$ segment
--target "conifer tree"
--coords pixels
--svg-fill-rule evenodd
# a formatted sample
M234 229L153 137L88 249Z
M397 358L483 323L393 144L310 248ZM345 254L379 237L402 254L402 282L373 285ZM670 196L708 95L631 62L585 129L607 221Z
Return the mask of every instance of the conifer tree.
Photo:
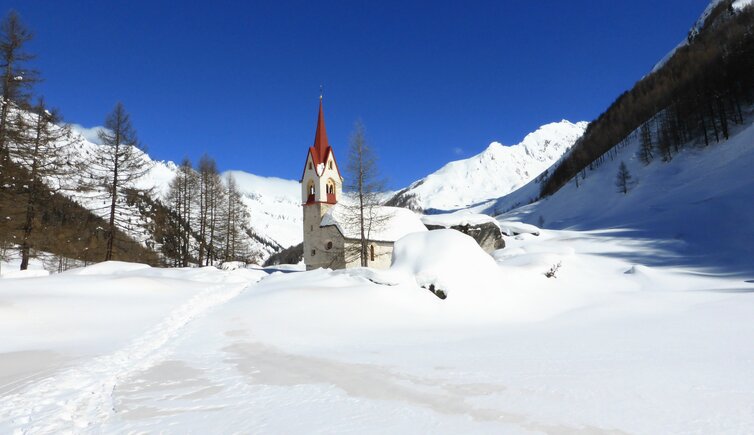
M653 148L651 132L649 126L649 122L645 122L642 126L640 132L641 135L640 140L640 150L639 155L643 163L648 165L652 161L653 157Z
M137 139L136 133L131 123L130 118L122 103L118 102L105 121L104 128L97 133L102 144L98 148L91 166L96 178L103 179L107 191L106 195L110 201L108 216L108 225L106 233L107 244L105 261L113 259L114 243L117 229L124 227L127 222L120 214L122 206L119 202L126 189L136 194L143 194L147 191L137 189L134 183L137 179L146 174L151 168Z
M198 181L198 175L188 158L184 159L179 167L175 178L170 183L168 195L168 202L173 211L177 214L178 224L180 226L177 230L179 239L178 255L177 264L184 267L189 266L191 255L191 249L194 199L197 195Z
M632 186L633 178L629 172L627 167L625 163L621 162L618 173L616 179L616 187L618 188L618 192L622 193L626 195Z
M384 191L384 182L381 178L377 164L377 158L367 141L364 125L358 120L354 126L354 130L351 136L347 166L347 188L353 197L353 205L343 205L348 209L344 216L346 225L359 229L360 238L357 254L363 267L368 266L369 258L369 244L372 234L382 229L387 223L389 216L380 213L379 194ZM355 254L346 251L346 257Z
M205 154L199 161L198 214L199 252L198 259L200 264L208 265L213 264L217 254L216 250L218 241L218 225L220 221L220 212L223 204L224 188L214 159Z
M225 236L224 247L225 254L224 261L240 261L246 254L244 247L244 231L247 227L250 216L247 208L243 201L235 179L231 174L227 174L226 181L225 206L223 212L225 219L223 231Z
M8 145L13 142L19 140L24 129L23 125L12 122L12 112L16 109L28 109L28 101L33 84L37 82L37 74L26 65L34 56L25 51L26 46L33 36L30 30L22 23L18 14L14 11L10 11L0 24L0 182L3 178L3 174L8 170L3 167L9 164Z
M26 192L25 216L23 218L23 235L21 245L21 270L27 270L32 242L31 236L36 224L37 215L36 206L44 195L60 190L74 187L71 183L70 175L82 169L76 166L71 158L72 146L75 142L69 126L62 125L60 115L55 111L50 111L46 108L44 100L40 99L31 112L16 112L14 117L19 118L16 122L27 127L23 136L7 145L8 156L23 170L18 171L19 182Z

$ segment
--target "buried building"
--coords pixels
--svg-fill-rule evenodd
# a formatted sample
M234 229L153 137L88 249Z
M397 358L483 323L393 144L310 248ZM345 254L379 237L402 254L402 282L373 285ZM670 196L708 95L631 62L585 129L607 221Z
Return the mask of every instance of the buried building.
M314 144L308 150L304 170L301 178L303 213L303 257L307 270L322 268L340 269L361 266L361 226L358 218L360 211L358 206L352 206L343 201L342 187L343 181L333 150L329 144L325 127L321 96ZM365 232L364 237L367 241L367 266L378 268L388 268L391 263L394 242L405 235L414 232L427 230L419 218L410 210L392 207L374 207L365 211Z

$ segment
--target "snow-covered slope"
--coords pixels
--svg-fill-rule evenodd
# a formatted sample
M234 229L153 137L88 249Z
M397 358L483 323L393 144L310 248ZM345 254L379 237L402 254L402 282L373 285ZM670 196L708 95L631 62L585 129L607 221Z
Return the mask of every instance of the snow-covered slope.
M303 242L303 216L301 208L301 188L298 181L284 179L273 177L262 177L242 171L232 170L222 175L232 174L236 181L251 215L251 226L257 233L274 241L284 247L288 247Z
M387 204L407 207L417 210L437 209L446 210L461 208L504 195L522 186L545 170L573 145L586 129L587 122L572 123L565 120L542 126L536 131L527 135L521 143L511 146L506 146L494 141L485 151L473 157L448 163L440 169L397 193Z
M702 30L707 19L711 14L714 8L725 0L712 0L694 24L689 31L689 36L693 38ZM652 68L651 72L654 72L658 70L670 60L677 50L684 46L688 45L689 41L687 37L668 53ZM747 6L754 4L754 0L733 0L732 5L733 9L736 11L740 10Z
M300 243L302 239L301 228L300 191L299 182L272 177L262 177L242 171L228 171L222 175L230 173L234 176L243 195L244 202L248 208L251 217L249 225L256 235L284 247ZM174 162L152 160L148 153L143 153L143 158L151 167L150 171L134 183L135 187L153 190L155 198L164 200L169 189L169 184L176 174L178 168ZM109 210L103 208L102 198L104 192L95 187L95 191L81 192L72 190L65 193L100 216L104 216ZM135 209L124 202L121 209L134 221L128 233L135 239L144 243L149 241L150 236L143 228L148 225ZM93 155L98 145L87 140L80 130L74 130L78 140L75 155L84 161ZM265 251L263 258L269 255L270 246L255 242L254 250Z
M549 228L590 229L619 229L616 236L650 240L656 247L670 253L659 260L657 256L651 257L653 262L694 265L718 271L739 272L754 276L754 178L751 174L754 166L754 116L750 112L745 126L736 126L730 140L706 147L697 143L688 145L668 163L657 158L645 166L637 156L639 145L638 131L630 136L626 146L618 150L616 156L586 174L577 187L574 179L550 197L507 213L502 218L520 219ZM615 187L620 162L625 162L633 179L630 191L625 195ZM509 199L503 198L485 211L491 214L503 207Z

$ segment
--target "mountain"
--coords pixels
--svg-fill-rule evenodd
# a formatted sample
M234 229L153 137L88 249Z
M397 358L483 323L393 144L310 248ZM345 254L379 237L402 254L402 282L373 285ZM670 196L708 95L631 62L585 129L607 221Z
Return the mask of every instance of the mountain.
M613 251L612 256L630 259L640 265L692 267L699 272L754 278L754 222L753 179L750 172L754 164L754 82L751 72L754 67L754 1L721 0L712 2L689 34L688 42L670 53L665 62L617 100L608 110L590 125L586 133L568 153L543 176L507 196L473 207L470 211L488 213L503 221L522 221L551 229L590 230L641 248L642 255ZM622 166L628 170L627 193L618 187Z
M470 158L448 163L437 171L401 190L387 201L388 205L407 207L417 211L434 209L447 210L462 208L510 193L536 177L550 166L568 150L584 132L587 126L586 122L574 123L565 120L544 125L534 132L530 133L518 144L511 146L505 146L497 142L491 143L486 150Z
M746 124L734 127L729 140L706 147L697 143L688 145L668 163L657 159L646 165L639 158L640 134L631 135L625 146L617 150L613 157L591 171L578 184L571 182L549 197L498 216L500 221L512 220L538 224L549 229L598 230L617 239L629 239L636 245L645 247L646 257L632 259L642 264L694 266L706 272L743 273L749 278L754 278L754 200L754 178L750 175L754 163L754 110L749 107ZM622 194L616 186L620 164L624 162L631 176L628 194ZM495 210L489 207L487 212L494 214Z
M225 172L223 176L230 174L234 177L243 196L243 200L250 213L250 225L256 233L263 236L283 248L301 243L303 239L303 216L301 208L301 189L299 181L283 179L275 177L263 177L242 171L234 170Z
M302 241L299 182L272 177L261 177L241 171L228 171L221 176L233 175L242 194L242 199L250 215L247 241L250 257L262 262L274 253ZM120 196L118 204L119 219L124 222L122 238L124 243L135 242L143 247L159 253L164 239L158 228L170 213L166 199L170 183L177 174L178 167L174 162L153 160L147 152L135 151L152 168L144 175L125 188L146 189L149 194L136 199L125 194ZM109 200L106 193L107 187L83 173L74 173L66 182L71 188L56 189L60 194L87 210L96 217L106 220L109 214ZM73 126L70 162L73 167L85 164L96 155L99 145L91 142L77 126ZM56 181L46 180L51 187Z
M651 70L652 73L657 71L666 64L669 59L677 52L679 48L686 46L699 34L704 27L707 21L711 16L714 19L713 13L716 7L727 0L712 0L691 28L690 28L688 36L662 58ZM730 4L732 9L735 11L739 11L750 5L754 4L754 0L733 0Z
M262 177L242 171L225 171L222 175L223 179L229 174L235 178L244 203L248 210L250 217L248 224L250 238L249 247L252 255L261 261L284 248L300 243L302 236L301 231L300 190L298 181L280 179L275 177ZM164 202L169 189L169 185L177 172L177 165L171 161L153 161L148 154L144 153L143 158L152 166L149 172L135 183L135 187L153 191L153 199ZM153 240L153 235L143 229L152 227L150 218L140 215L133 205L124 202L123 209L132 214L135 224L130 228L129 235L141 242L158 248L158 243ZM108 210L101 211L100 205L90 198L101 198L102 192L96 191L87 193L69 192L71 197L97 214L102 215ZM92 147L98 146L82 138L81 147L84 155L90 155Z
M655 134L646 141L647 151L655 151L663 160L667 160L692 138L701 138L706 145L728 139L731 127L744 123L743 109L754 97L754 2L720 0L712 3L702 16L687 39L687 43L676 48L656 71L640 79L630 90L623 93L596 119L590 123L583 136L558 165L553 168L541 187L540 196L551 195L579 174L591 169L600 163L633 132L643 126Z

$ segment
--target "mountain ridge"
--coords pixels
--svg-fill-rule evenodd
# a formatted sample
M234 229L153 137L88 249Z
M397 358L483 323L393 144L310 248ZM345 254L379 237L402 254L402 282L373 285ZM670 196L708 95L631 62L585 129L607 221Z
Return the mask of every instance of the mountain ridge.
M449 210L462 208L503 196L526 184L544 171L567 151L585 131L587 123L582 121L575 123L565 120L542 125L536 130L526 135L522 141L514 145L506 146L498 142L492 142L480 153L469 158L450 162L439 169L401 190L386 202L387 205L406 207L415 211L434 210Z

